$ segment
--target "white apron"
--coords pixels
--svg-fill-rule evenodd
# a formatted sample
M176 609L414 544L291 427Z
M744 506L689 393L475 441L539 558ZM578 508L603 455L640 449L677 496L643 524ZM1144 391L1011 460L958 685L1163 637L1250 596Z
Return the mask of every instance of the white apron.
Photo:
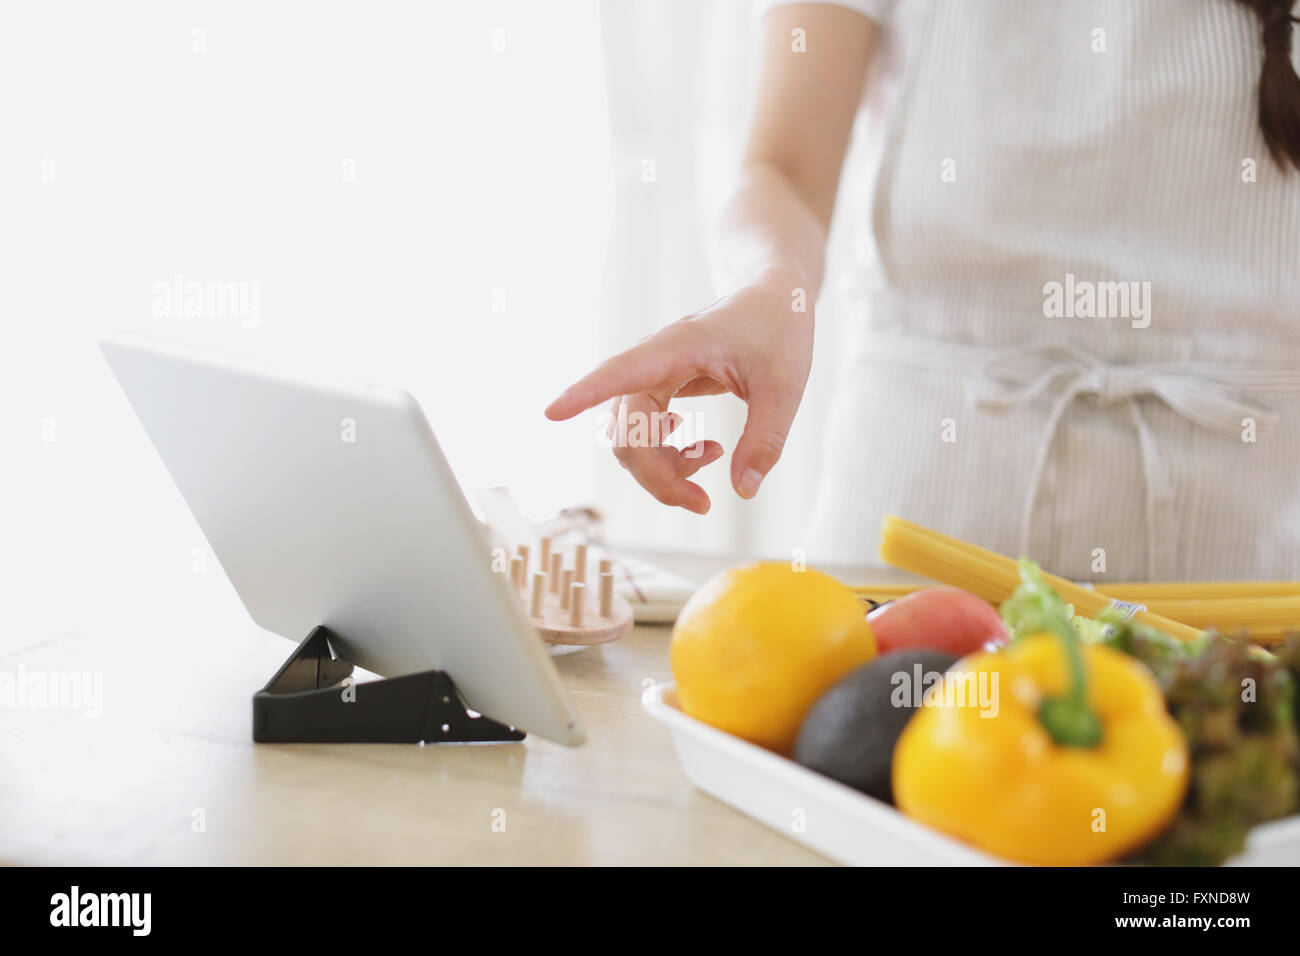
M884 19L904 63L882 153L873 211L879 278L859 302L865 319L837 383L836 405L826 433L825 468L808 538L810 557L856 563L875 561L881 517L890 512L1005 553L1030 555L1056 574L1090 580L1300 578L1300 174L1283 175L1269 160L1256 124L1255 92L1262 56L1256 19L1232 0L907 0L894 23L887 0L848 0Z

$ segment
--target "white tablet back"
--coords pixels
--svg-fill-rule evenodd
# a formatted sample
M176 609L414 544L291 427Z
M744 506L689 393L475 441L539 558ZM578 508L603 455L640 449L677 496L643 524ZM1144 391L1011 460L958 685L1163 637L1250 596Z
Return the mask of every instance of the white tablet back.
M574 746L585 738L545 649L503 576L492 572L486 539L469 509L417 402L405 392L376 386L324 384L287 376L232 355L125 337L100 343L104 355L252 619L267 629L298 642L320 623L341 637L340 656L384 677L439 668L449 673L470 707L496 720Z

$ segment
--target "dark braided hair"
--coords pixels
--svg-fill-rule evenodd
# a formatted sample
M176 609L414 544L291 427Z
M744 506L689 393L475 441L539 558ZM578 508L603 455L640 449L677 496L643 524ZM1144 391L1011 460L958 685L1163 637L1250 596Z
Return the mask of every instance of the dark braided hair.
M1292 24L1300 21L1291 15L1292 0L1237 0L1253 11L1259 20L1264 51L1264 58L1258 89L1258 122L1266 145L1275 163L1285 172L1289 164L1300 171L1300 79L1291 62Z

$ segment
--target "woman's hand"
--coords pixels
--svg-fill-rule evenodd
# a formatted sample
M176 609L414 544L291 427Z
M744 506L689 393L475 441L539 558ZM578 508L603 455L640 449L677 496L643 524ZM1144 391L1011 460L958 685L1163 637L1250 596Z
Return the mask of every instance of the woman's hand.
M681 423L680 416L667 412L671 398L731 393L748 403L747 421L732 458L731 481L738 494L750 499L779 458L805 388L811 364L814 320L810 298L794 274L770 272L696 313L679 320L608 360L569 388L546 409L547 418L562 421L613 398L609 433L617 460L660 502L702 514L710 510L709 496L690 477L722 456L724 448L716 441L698 441L680 450L663 443ZM795 311L794 304L806 301L808 311ZM655 424L637 428L637 422Z
M738 185L722 216L718 265L736 290L703 310L670 325L606 362L568 389L545 410L549 418L561 421L612 398L610 431L616 457L658 501L703 514L710 508L709 497L690 477L724 453L717 441L698 441L680 451L662 442L682 421L667 409L672 398L731 392L748 404L747 421L732 458L731 481L739 495L750 499L779 458L809 375L813 338L813 308L824 264L824 245L845 154L877 32L867 17L838 5L779 6L763 17L758 99ZM793 37L806 37L808 46L792 42Z

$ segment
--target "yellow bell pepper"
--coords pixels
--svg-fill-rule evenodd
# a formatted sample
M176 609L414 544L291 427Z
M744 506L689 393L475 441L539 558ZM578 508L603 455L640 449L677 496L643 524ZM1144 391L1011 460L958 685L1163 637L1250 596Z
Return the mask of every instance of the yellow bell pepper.
M1087 865L1116 859L1154 837L1177 813L1188 785L1189 759L1185 738L1167 711L1155 679L1141 663L1107 646L1078 643L1073 634L1046 631L1019 638L1000 651L976 653L957 663L931 691L897 741L891 777L896 803L909 816L998 856L1019 862L1042 865Z

